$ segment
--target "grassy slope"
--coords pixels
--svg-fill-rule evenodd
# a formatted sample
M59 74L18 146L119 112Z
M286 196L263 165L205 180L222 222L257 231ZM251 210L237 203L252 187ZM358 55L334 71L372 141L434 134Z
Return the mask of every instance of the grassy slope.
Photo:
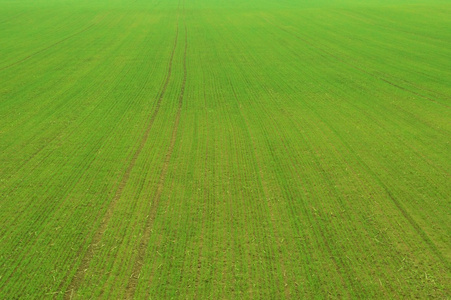
M152 296L156 298L220 298L343 297L378 298L449 297L451 248L450 205L449 96L451 92L451 62L450 5L443 1L296 1L154 1L66 1L0 2L0 166L0 298L100 296L111 299Z

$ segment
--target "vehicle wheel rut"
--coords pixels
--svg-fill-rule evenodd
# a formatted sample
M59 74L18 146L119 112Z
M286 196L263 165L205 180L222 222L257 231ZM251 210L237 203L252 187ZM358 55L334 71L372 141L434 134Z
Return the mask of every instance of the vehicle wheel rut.
M449 105L437 101L429 97L397 84L389 80L378 75L368 71L333 54L311 43L305 39L281 26L273 23L265 19L269 23L276 27L280 30L285 32L297 39L300 40L306 44L322 53L325 56L331 57L340 62L362 73L366 74L370 76L386 83L396 88L412 94L445 107L451 108ZM403 81L407 83L406 79L401 81ZM428 91L430 90L426 90L423 89L421 90ZM409 82L409 84L414 85ZM420 87L416 88L421 89Z
M176 116L174 122L170 144L166 154L161 173L158 181L157 188L152 201L150 210L147 217L142 238L139 244L138 249L137 257L133 266L132 273L126 289L126 299L132 299L134 296L140 275L144 262L149 242L151 237L154 219L155 219L160 200L164 187L164 183L169 167L169 165L173 152L177 138L178 131L183 103L187 76L187 68L186 63L188 43L187 40L187 29L185 23L185 42L183 58L183 79L180 92L178 99L178 104Z
M0 68L0 71L7 69L20 64L39 54L44 52L78 35L87 31L92 28L100 22L99 20L97 23L89 25L89 26L66 37L48 46L29 55L21 59L10 64Z
M135 164L147 141L153 124L158 114L160 107L168 86L172 73L173 60L178 41L179 32L177 20L176 31L176 35L172 49L165 81L159 94L155 109L150 117L148 125L141 139L138 147L134 153L126 170L121 180L113 198L104 216L103 217L99 227L95 233L89 246L83 257L82 261L78 268L76 273L71 282L67 290L70 293L66 293L66 299L70 299L72 290L76 292L83 281L85 273L89 266L89 264L96 251L96 247L100 242L111 218L114 212L117 201L121 198L123 190L127 184ZM83 250L84 249L79 249L80 256Z

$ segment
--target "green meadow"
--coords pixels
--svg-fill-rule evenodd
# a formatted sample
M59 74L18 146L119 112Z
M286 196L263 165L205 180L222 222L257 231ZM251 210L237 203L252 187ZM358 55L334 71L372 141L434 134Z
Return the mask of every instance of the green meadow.
M426 299L451 297L451 2L433 0L53 0L0 0L0 299Z

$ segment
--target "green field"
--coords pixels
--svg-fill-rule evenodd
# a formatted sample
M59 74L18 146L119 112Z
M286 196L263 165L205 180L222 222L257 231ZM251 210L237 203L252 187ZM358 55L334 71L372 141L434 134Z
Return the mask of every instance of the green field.
M376 299L451 298L451 2L435 0L41 0L0 0L0 299L304 299L347 298Z

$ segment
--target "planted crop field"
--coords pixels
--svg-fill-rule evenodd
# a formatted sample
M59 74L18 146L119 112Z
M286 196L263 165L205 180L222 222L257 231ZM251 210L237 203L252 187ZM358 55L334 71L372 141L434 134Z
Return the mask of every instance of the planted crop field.
M349 298L376 299L451 298L451 2L435 0L79 0L0 0L0 299L302 299Z

